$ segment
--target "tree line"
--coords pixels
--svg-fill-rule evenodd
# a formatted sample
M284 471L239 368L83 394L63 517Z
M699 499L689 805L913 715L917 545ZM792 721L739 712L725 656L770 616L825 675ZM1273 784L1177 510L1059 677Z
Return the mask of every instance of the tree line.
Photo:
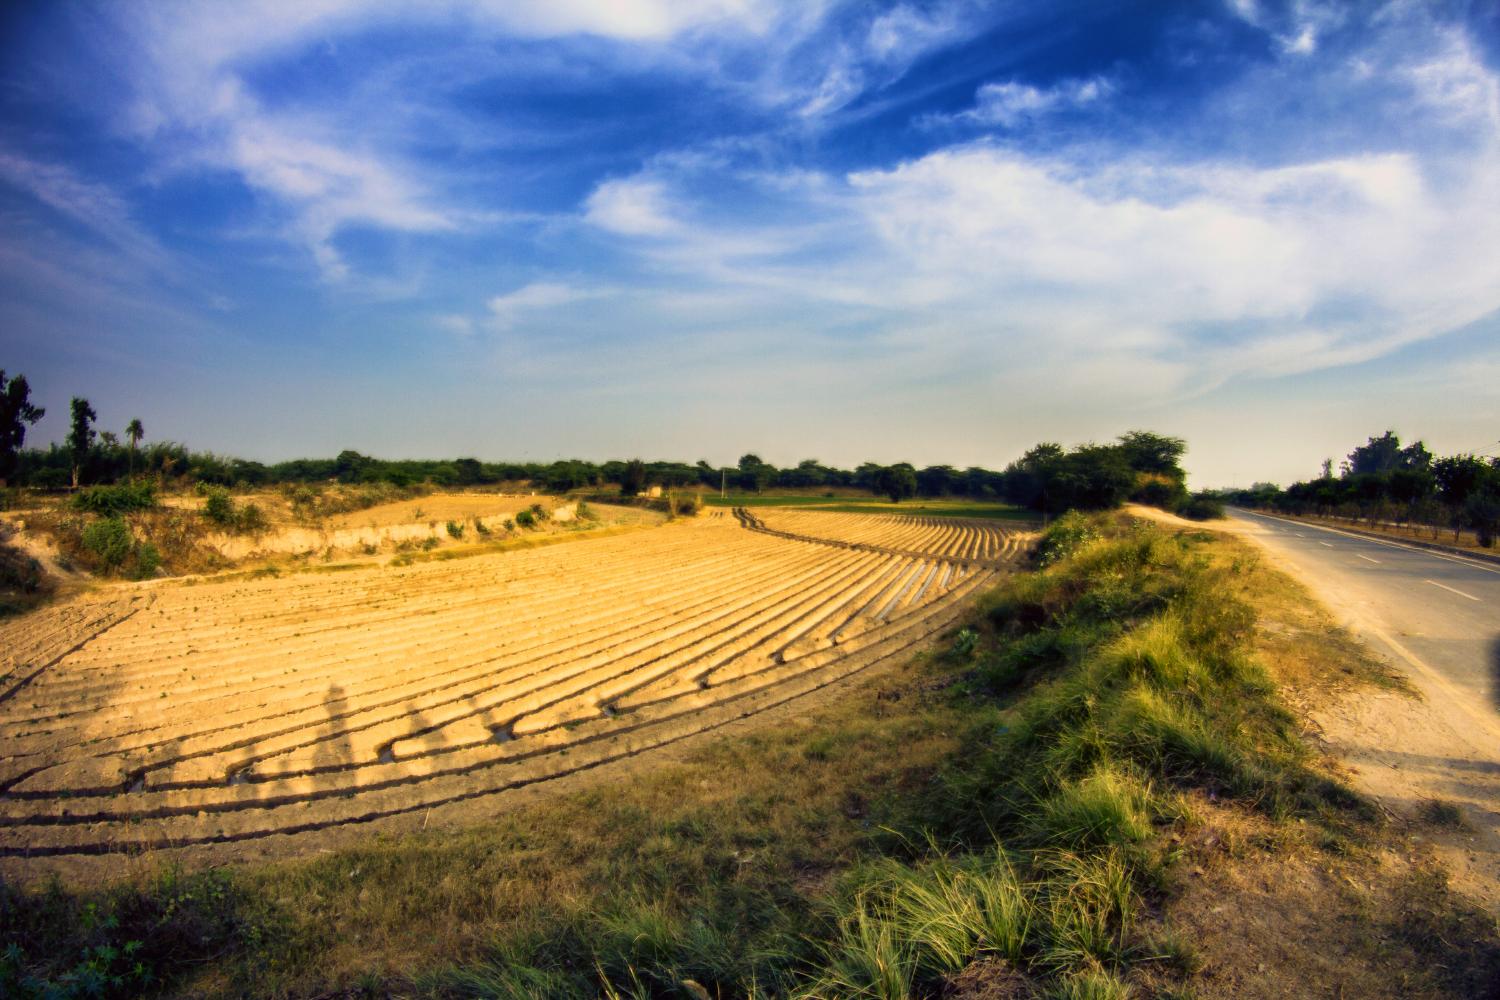
M1225 498L1240 505L1292 514L1343 518L1354 522L1385 523L1429 529L1436 538L1442 531L1452 531L1456 542L1464 528L1474 531L1481 546L1493 547L1500 530L1500 459L1464 454L1435 457L1420 439L1404 447L1395 432L1388 431L1353 449L1341 463L1336 476L1332 459L1325 460L1319 476L1292 484L1284 489L1273 483L1258 483L1247 489L1224 492Z
M733 466L635 459L594 462L574 458L549 462L485 462L476 458L387 460L346 449L333 458L304 458L269 464L201 451L170 441L146 442L141 420L132 418L119 433L99 428L98 415L86 399L74 397L70 405L70 431L64 443L26 449L25 433L46 411L30 402L30 388L21 374L8 380L0 370L0 484L50 490L126 482L145 476L161 484L249 487L327 482L462 487L524 482L555 493L616 484L627 496L654 486L757 493L778 489L853 488L899 501L914 497L958 497L1005 501L1050 514L1070 509L1107 509L1130 500L1212 517L1214 501L1206 496L1189 497L1180 462L1186 446L1181 439L1135 430L1108 444L1088 444L1069 449L1054 443L1039 444L1002 470L867 462L847 470L809 459L780 468L748 452Z

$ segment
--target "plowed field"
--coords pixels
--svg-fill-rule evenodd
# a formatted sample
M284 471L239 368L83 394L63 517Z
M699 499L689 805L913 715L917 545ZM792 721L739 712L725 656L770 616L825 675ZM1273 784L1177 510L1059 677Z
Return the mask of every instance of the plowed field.
M495 795L651 750L799 697L889 657L907 653L960 614L964 600L991 581L1018 552L1023 537L996 523L784 511L736 512L642 533L450 561L281 578L126 588L15 620L0 631L0 856L9 868L27 859L251 841L355 824Z

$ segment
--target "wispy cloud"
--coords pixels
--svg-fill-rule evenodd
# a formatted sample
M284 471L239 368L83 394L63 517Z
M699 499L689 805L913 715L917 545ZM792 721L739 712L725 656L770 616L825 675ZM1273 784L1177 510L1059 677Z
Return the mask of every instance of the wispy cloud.
M490 319L495 326L501 329L507 329L513 326L526 315L604 296L610 294L609 290L596 288L586 289L559 282L544 281L530 283L511 292L495 296L488 300L487 307Z
M683 231L683 224L672 216L672 211L666 204L665 183L642 177L608 180L597 187L589 196L585 204L584 218L590 223L615 233L642 236L662 236Z
M0 181L21 190L64 217L71 223L95 232L118 250L126 252L139 265L159 273L170 273L168 255L158 242L136 223L126 200L109 186L80 178L72 169L59 164L42 162L0 150Z
M983 126L1010 127L1051 114L1088 107L1108 97L1114 88L1110 81L1100 76L1083 80L1066 80L1047 87L1039 87L1015 81L993 82L981 86L976 93L974 107L954 114L930 114L922 117L921 123L928 126L950 123L962 123Z

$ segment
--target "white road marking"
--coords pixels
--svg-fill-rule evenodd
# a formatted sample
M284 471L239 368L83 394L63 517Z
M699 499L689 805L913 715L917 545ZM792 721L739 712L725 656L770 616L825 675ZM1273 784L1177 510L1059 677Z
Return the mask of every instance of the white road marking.
M1330 543L1320 541L1319 544L1329 548L1335 547Z
M1475 602L1479 602L1482 600L1477 597L1430 579L1425 579L1424 582L1445 590Z
M1381 564L1380 561L1364 555L1357 553L1356 552L1356 556L1369 562L1379 565Z
M1311 524L1306 527L1395 549L1444 560L1466 566L1472 569L1500 575L1500 567L1485 564L1474 559L1458 555L1452 555L1399 542L1352 534L1339 529L1317 524ZM1266 515L1247 511L1248 516L1264 520L1281 520L1274 515Z
M1299 532L1291 532L1294 536L1299 538L1306 537L1303 535Z

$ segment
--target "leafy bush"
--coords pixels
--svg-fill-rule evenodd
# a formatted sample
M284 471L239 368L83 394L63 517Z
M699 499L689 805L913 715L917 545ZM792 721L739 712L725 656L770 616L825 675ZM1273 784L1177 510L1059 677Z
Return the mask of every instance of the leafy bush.
M134 484L103 485L85 488L73 497L72 505L75 509L108 517L117 517L123 514L152 508L157 504L153 486L148 482L139 482Z
M550 519L550 515L546 508L539 503L537 503L516 513L514 520L516 525L527 529L535 528Z
M1223 519L1225 515L1224 503L1218 496L1207 492L1195 493L1177 509L1177 513L1183 517L1195 520L1206 520Z
M203 487L201 483L199 493L205 497L204 516L216 526L226 531L238 533L258 533L267 530L268 521L259 505L251 502L239 507L225 488L214 486Z
M90 523L82 530L82 544L96 559L101 569L108 573L120 568L133 553L135 546L135 540L127 524L121 518L111 517Z
M473 520L474 527L477 534L481 536L489 536L493 531L486 525L481 517L476 516Z
M34 605L38 598L51 592L53 583L40 562L22 550L6 543L13 530L7 522L0 522L0 615L23 611Z
M1044 533L1036 549L1036 558L1039 565L1046 567L1068 558L1084 545L1098 537L1088 518L1077 512L1070 512L1057 519Z
M464 525L452 520L446 522L446 530L449 536L455 539L461 539L465 533Z
M233 528L236 522L237 512L235 504L227 490L222 487L207 487L201 491L205 497L203 513L206 518L217 526L227 529Z
M155 576L161 564L161 557L159 551L155 545L145 541L137 547L134 554L134 564L131 575L135 579L148 579Z
M256 533L266 530L268 522L261 508L255 503L251 502L244 505L239 511L236 523L237 530L248 533Z
M0 882L0 997L22 1000L115 1000L159 993L180 974L247 942L276 940L283 931L283 922L263 904L249 898L232 877L217 869L187 877L170 868L144 885L125 885L80 897L63 892L60 886L30 892Z
M86 525L81 532L82 546L94 558L98 571L108 574L120 573L134 579L146 579L155 576L161 564L161 554L155 545L137 541L128 525L122 518L105 518Z

